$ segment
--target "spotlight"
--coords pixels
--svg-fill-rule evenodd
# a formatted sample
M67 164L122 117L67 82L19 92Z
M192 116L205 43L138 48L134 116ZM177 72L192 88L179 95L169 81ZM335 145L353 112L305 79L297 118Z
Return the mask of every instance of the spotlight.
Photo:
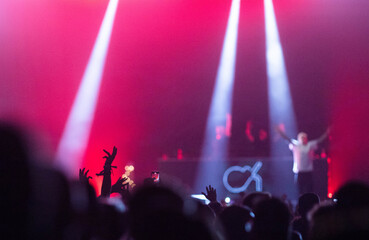
M201 156L200 163L197 174L195 191L199 192L203 191L203 188L210 183L219 190L217 195L221 195L221 170L225 164L224 162L227 157L228 145L228 138L230 137L231 127L231 107L235 70L236 54L238 30L238 26L240 10L240 0L233 0L231 6L222 50L216 78L215 86L212 97L211 105L209 110L205 135ZM213 164L207 164L208 159L209 160L213 161Z
M56 153L56 164L70 177L80 166L87 146L97 101L108 49L116 11L118 3L118 0L110 0L101 26L85 71L77 94L75 99Z
M288 135L295 136L297 132L296 127L295 115L293 107L292 100L284 59L281 43L279 37L278 29L272 0L264 0L266 43L266 57L267 65L268 87L269 114L270 118L271 153L271 157L280 156L284 156L290 153L284 143L280 141L274 142L279 137L274 130L275 126L282 124L286 127L286 131Z

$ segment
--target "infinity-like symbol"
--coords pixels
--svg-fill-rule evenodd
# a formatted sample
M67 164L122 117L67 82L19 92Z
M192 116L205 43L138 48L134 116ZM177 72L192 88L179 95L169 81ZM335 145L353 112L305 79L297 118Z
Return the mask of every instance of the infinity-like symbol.
M225 187L229 192L233 193L237 193L242 192L247 190L252 181L255 181L256 187L256 191L262 191L262 177L258 174L257 174L260 169L262 166L262 162L258 161L258 163L257 161L251 169L251 167L247 165L242 167L238 166L233 166L229 168L224 172L223 179L223 183ZM239 172L244 173L247 171L251 172L251 174L244 184L240 187L233 187L229 184L228 180L229 176L232 172Z

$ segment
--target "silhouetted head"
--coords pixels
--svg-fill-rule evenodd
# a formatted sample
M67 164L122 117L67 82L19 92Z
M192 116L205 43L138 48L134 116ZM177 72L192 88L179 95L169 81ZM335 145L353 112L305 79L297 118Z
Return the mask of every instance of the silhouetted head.
M20 239L25 237L26 220L28 216L28 202L30 195L30 173L29 166L30 158L24 134L22 131L13 125L8 123L0 122L0 173L1 195L0 211L2 216L0 219L0 232L1 236L12 236ZM12 235L8 235L9 232Z
M30 223L30 238L45 239L62 239L64 231L71 221L72 214L72 210L70 202L70 197L69 184L65 176L57 170L42 166L32 166L31 177L31 184L32 186L31 197L29 202L31 219Z
M254 215L249 208L237 206L231 206L226 208L221 212L219 217L221 222L224 227L225 232L228 240L237 239L243 239L247 238L248 234L247 229L248 223L250 223L254 216Z
M158 239L193 239L214 239L206 223L201 219L197 203L193 200L184 198L179 194L172 190L161 185L152 185L150 186L144 186L135 192L129 202L129 229L132 238L136 240L151 239L151 240Z
M312 225L310 237L311 240L323 240L327 239L332 240L344 240L348 239L363 240L369 239L369 189L366 184L358 182L349 182L341 187L336 193L334 197L337 200L335 204L325 206L321 206L314 211L312 215Z
M244 199L242 203L243 203L243 206L245 206L253 210L254 210L257 204L265 200L271 199L271 194L266 192L255 192L248 194Z
M340 208L342 208L365 207L363 206L369 207L369 186L366 184L361 182L353 181L345 184L341 187L339 189L334 195L334 199L336 199L336 206Z
M305 218L307 213L316 205L319 204L320 200L318 196L314 193L305 193L299 197L298 204L298 212L299 212L301 216Z
M282 201L276 198L272 198L267 200L260 202L256 207L254 211L255 217L253 224L252 231L252 235L254 239L273 240L284 240L288 239L290 233L289 230L289 225L291 216L288 207Z

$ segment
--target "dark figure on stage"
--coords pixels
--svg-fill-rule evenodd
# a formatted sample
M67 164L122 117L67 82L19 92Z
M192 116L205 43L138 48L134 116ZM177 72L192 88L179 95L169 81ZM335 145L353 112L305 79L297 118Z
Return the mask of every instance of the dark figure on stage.
M314 151L318 148L318 144L324 140L328 136L329 132L329 127L327 130L322 136L317 139L309 141L306 133L300 132L297 137L297 140L290 138L279 128L276 129L284 139L288 140L290 149L293 153L293 171L295 174L295 182L297 182L298 187L300 195L309 192L313 192L313 169Z

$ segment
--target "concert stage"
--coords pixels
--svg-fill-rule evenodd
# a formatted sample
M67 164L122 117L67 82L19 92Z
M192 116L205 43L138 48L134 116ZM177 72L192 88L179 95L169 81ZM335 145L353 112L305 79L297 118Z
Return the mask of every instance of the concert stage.
M264 191L272 193L275 196L281 196L285 193L289 199L297 199L297 189L294 183L294 174L292 170L293 161L291 156L284 158L233 158L221 164L215 161L207 161L204 163L205 169L212 169L211 173L204 174L201 179L203 185L201 188L196 182L196 177L199 169L200 161L195 159L185 160L170 159L159 161L159 168L163 181L170 179L179 181L187 187L194 194L199 194L205 191L206 185L212 185L217 189L218 201L227 197L233 199L237 199L244 193L250 193L256 191ZM326 159L316 159L314 162L314 191L323 199L327 197L327 173L328 167ZM211 175L212 182L207 182L207 178L209 180ZM216 183L213 179L217 179Z

